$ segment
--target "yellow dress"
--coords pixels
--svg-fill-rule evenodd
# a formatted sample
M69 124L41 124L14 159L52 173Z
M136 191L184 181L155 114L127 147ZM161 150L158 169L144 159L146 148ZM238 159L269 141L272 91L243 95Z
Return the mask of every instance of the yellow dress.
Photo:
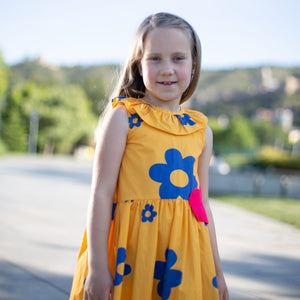
M208 120L202 113L185 109L178 112L171 112L152 105L141 99L117 97L113 101L113 107L124 104L128 112L128 133L126 149L121 164L112 217L108 249L110 270L114 278L114 300L190 299L205 300L219 299L213 257L207 225L207 220L201 199L201 189L197 173L198 159L205 144L205 128ZM74 276L70 299L83 299L84 282L87 275L87 243L85 234L80 251Z

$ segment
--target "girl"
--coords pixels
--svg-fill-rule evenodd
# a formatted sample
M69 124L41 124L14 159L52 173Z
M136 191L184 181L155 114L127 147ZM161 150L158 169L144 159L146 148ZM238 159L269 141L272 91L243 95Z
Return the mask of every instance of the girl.
M101 300L112 299L116 300L185 299L198 300L229 299L218 252L213 220L208 200L208 170L212 147L212 133L207 124L207 119L202 113L181 108L180 104L188 100L194 92L199 78L201 52L199 39L191 26L181 18L167 13L158 13L145 19L139 27L132 52L128 60L112 103L113 109L106 114L96 146L90 204L89 208L87 230L83 240L75 272L70 299Z

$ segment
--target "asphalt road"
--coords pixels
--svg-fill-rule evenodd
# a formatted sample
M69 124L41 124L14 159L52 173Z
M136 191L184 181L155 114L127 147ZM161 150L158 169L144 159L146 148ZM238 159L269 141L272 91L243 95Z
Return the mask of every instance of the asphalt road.
M72 158L30 157L0 157L0 299L25 300L68 300L75 264L85 224L91 177L91 162L78 161ZM226 204L212 200L211 203L214 214L221 257L230 294L232 300L265 299L300 299L300 231L289 226Z

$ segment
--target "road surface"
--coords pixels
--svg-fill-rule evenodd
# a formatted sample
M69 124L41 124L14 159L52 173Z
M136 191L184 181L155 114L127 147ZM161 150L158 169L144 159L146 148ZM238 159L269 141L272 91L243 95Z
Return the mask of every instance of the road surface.
M27 300L64 300L68 299L75 264L86 220L86 213L89 196L92 163L88 161L79 161L72 158L56 157L12 156L0 158L0 299ZM215 220L220 253L230 294L230 299L235 300L262 299L300 299L300 231L290 226L232 206L212 200L211 203Z

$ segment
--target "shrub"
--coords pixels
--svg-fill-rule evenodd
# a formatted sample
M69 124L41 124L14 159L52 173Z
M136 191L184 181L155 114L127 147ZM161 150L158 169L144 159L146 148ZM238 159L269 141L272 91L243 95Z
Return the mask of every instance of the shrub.
M1 156L7 153L7 148L5 144L1 138L0 139L0 156Z
M264 146L258 154L254 159L252 165L263 168L274 167L274 168L289 169L295 169L300 170L300 156L293 156L289 153L285 151L269 146Z

